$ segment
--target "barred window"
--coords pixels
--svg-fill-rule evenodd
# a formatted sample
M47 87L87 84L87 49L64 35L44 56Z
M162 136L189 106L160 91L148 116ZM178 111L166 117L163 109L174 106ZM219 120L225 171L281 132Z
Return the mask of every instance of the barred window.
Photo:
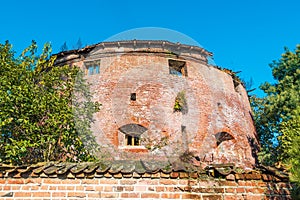
M100 61L94 61L92 62L87 62L85 63L86 69L86 75L90 75L88 76L98 74L100 73Z

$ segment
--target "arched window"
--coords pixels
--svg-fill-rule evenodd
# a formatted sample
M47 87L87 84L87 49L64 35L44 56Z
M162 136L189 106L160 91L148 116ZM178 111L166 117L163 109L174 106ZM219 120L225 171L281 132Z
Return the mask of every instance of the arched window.
M223 132L219 132L215 134L215 137L217 141L217 146L219 146L222 142L232 140L235 138L230 134L228 132L222 131Z
M126 124L128 125L124 125L118 129L125 135L125 146L140 146L140 136L148 129L143 126L138 124Z

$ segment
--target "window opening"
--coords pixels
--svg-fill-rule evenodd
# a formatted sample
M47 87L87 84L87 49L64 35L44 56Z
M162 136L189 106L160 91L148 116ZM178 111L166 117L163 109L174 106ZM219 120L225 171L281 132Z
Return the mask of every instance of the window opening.
M125 138L127 147L128 146L139 146L140 144L140 137L136 136L126 135Z
M99 74L100 73L100 69L99 65L96 65L95 68L95 74Z
M93 68L92 67L88 67L88 75L93 75Z
M169 62L169 73L173 75L182 76L187 76L187 71L186 62L177 60L171 60L171 59L167 62Z
M182 133L186 132L186 126L181 125L181 131Z
M223 132L219 132L215 134L215 137L217 141L217 146L219 146L222 142L232 140L235 138L230 134L228 132L222 131Z
M135 101L136 101L136 93L131 93L130 100Z
M143 126L138 124L126 124L119 128L120 132L122 132L124 135L125 140L123 144L121 145L128 146L140 146L141 144L141 135L148 129Z
M97 62L89 62L85 64L86 66L87 75L92 75L101 73L100 72L100 63L99 61Z

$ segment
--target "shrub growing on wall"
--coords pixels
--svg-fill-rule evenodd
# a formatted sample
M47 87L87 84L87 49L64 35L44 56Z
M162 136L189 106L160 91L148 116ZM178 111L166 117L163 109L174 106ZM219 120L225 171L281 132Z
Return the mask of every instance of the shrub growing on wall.
M95 148L95 142L90 130L90 124L92 121L92 116L97 110L97 104L91 102L91 95L80 71L77 67L65 66L54 66L55 56L50 56L51 52L51 48L49 44L45 45L41 55L36 55L37 47L35 42L25 49L20 57L15 57L12 45L7 42L4 44L0 44L0 129L0 162L17 164L32 163L43 161L58 160L78 161L85 160L90 160L94 158L89 148ZM74 93L79 94L80 98L84 97L84 101L74 101ZM85 145L85 141L89 141L89 145ZM75 117L80 114L81 117Z
M185 92L183 91L182 91L178 93L175 99L174 108L174 112L183 112L181 113L186 114L188 111L187 101L185 96Z

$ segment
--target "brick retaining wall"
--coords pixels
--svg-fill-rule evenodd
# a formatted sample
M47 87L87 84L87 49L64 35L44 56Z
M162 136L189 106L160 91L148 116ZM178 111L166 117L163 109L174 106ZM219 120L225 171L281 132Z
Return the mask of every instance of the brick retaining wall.
M109 162L89 163L39 163L35 165L27 166L15 166L0 164L0 199L107 199L205 199L216 200L245 199L249 200L266 199L291 199L290 193L293 186L289 183L287 174L274 168L261 166L262 167L252 170L244 170L239 168L235 168L233 164L226 164L210 165L203 169L198 167L177 163L170 166L164 166L163 163L146 161L113 161Z
M4 178L0 179L0 195L2 199L148 199L207 199L222 200L245 199L249 200L266 199L291 199L290 195L291 184L284 182L266 182L262 180L241 180L211 179L188 179L179 177L174 179L170 178L160 178L158 176L153 178L127 178L123 177L119 178L105 178L107 177L88 179L85 178L81 179L77 178L73 179L49 178Z

